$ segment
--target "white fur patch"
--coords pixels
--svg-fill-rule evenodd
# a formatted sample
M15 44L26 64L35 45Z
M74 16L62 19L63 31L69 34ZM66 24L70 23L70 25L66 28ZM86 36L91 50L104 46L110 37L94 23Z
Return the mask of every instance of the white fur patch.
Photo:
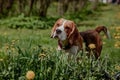
M57 51L58 49L59 51L63 49L58 45Z
M67 36L65 31L64 30L64 25L66 21L67 20L65 20L62 25L57 28L55 28L61 30L61 33L59 34L58 35L55 30L55 33L54 31L53 38L57 35L58 37L61 41L66 40Z
M53 34L53 37L54 39L57 34L56 33L56 30Z
M72 46L68 52L71 54L76 55L79 49L78 46Z
M109 39L111 39L110 33L107 29L107 34Z

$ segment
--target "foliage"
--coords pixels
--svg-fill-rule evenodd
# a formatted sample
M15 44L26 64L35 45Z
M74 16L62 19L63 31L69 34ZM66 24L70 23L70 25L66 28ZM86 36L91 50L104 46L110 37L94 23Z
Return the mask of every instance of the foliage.
M3 20L4 19L0 20L0 25L6 27L14 29L21 28L34 29L47 29L53 26L55 19L56 18L49 18L45 19L37 17L25 17L24 14L19 15L18 17L14 17L9 19L8 18Z
M0 79L3 80L10 79L21 80L25 80L26 78L25 76L27 71L31 70L34 71L35 75L35 80L48 80L46 79L53 80L66 80L70 79L75 80L96 80L107 79L112 78L110 73L114 70L113 69L111 70L112 66L113 67L111 63L109 62L107 57L104 58L99 60L94 60L94 58L87 58L85 54L83 56L79 55L76 56L76 58L74 57L70 59L67 58L67 55L62 52L58 52L52 48L48 48L40 46L41 45L35 46L31 46L30 47L31 43L25 48L23 48L17 45L17 42L13 41L4 49L4 50L0 52L3 55L0 55L1 59L0 64L1 64L0 69ZM12 44L16 44L12 46L11 46ZM81 54L80 52L79 54Z
M33 17L27 17L23 14L20 15L15 17L13 17L2 19L0 21L0 26L13 29L23 28L32 29L48 29L52 27L53 27L53 26L55 22L59 17L58 16L54 17L46 17L46 18L31 16ZM69 19L75 21L75 22L79 27L80 23L79 22L83 20L89 20L87 19L93 16L91 15L97 16L97 14L96 13L89 10L84 10L80 13L82 14L79 13L76 13L66 14L63 16L67 19ZM89 24L89 26L94 24L91 24L93 23ZM85 16L88 15L90 16Z

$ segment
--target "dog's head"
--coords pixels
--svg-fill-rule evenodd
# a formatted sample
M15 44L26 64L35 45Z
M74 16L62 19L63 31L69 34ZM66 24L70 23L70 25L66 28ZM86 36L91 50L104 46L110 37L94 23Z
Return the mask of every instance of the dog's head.
M78 32L75 24L73 21L68 20L61 18L57 20L54 25L51 32L51 38L57 38L62 41L63 41L70 38L75 32Z

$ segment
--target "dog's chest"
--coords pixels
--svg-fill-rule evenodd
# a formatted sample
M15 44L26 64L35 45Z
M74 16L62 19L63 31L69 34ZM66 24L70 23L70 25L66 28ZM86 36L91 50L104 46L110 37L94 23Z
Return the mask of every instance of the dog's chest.
M79 47L77 46L72 46L71 48L67 50L69 53L74 55L78 53L79 49Z

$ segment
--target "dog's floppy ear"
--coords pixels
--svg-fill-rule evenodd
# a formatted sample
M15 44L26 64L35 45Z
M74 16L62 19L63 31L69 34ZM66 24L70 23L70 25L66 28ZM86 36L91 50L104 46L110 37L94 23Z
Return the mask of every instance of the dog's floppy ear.
M71 31L68 36L69 43L72 45L76 38L74 38L78 36L75 34L79 32L78 31L76 25L72 20L71 23Z
M69 33L68 38L68 39L75 33L77 29L76 30L76 25L72 20L70 26L72 27L70 27L72 31Z

